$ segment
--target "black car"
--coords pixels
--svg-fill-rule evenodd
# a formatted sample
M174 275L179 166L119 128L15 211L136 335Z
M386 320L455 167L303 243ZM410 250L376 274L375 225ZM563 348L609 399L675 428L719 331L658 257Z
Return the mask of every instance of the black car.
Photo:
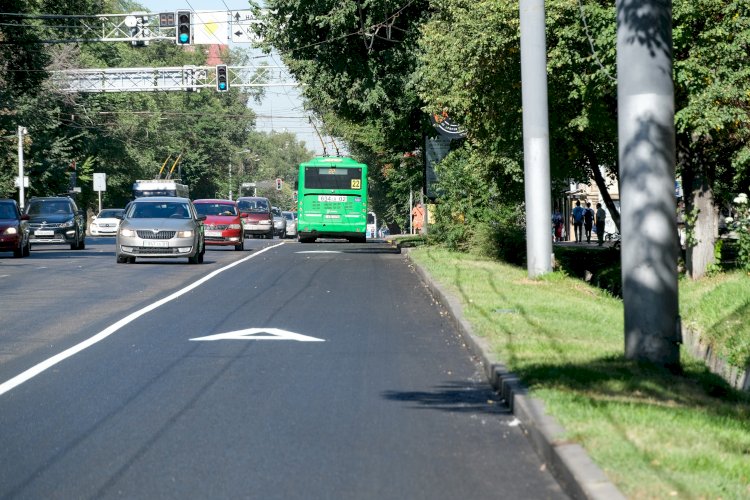
M32 198L27 205L25 212L29 217L30 236L29 240L32 245L41 244L70 244L70 248L74 250L83 250L85 246L86 222L85 212L79 209L72 198L64 196L48 197Z

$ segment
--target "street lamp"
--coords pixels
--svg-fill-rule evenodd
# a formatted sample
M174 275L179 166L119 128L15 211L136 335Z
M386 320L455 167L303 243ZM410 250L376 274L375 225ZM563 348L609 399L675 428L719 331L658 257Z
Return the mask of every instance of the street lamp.
M242 182L242 168L243 164L241 162L239 167L238 184L238 197L242 196L242 188L256 187L254 183ZM253 149L244 149L246 150L236 151L238 152L234 153L238 155L246 153L253 153ZM251 159L257 164L260 160L260 158L256 153ZM229 178L231 187L231 165L230 168L230 174ZM255 192L252 194L255 195Z
M19 206L22 211L24 207L25 191L23 148L23 136L28 134L28 130L24 127L19 125L18 128L18 176L17 181L19 188Z

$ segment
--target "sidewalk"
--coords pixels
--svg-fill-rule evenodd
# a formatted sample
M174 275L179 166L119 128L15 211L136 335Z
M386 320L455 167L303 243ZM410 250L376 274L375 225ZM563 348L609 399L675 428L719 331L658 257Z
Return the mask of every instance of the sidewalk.
M441 286L433 280L430 275L409 257L408 247L405 254L421 279L427 286L433 295L448 312L456 328L464 338L469 349L480 361L485 371L485 375L492 386L502 397L525 428L536 452L548 465L563 489L571 498L582 499L615 500L627 498L608 479L604 473L590 458L583 448L577 444L567 443L558 436L564 435L564 430L554 418L546 414L543 402L529 396L527 390L515 374L507 370L504 364L488 347L484 340L474 335L471 325L464 319L461 307L457 299L447 294ZM556 242L555 245L588 247L604 250L610 248L586 243L579 243L573 242ZM400 248L399 238L388 237L385 241Z

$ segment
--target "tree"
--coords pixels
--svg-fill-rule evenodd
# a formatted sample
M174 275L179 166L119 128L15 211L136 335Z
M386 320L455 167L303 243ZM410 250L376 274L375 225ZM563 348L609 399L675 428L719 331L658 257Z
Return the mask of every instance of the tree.
M746 191L750 183L750 71L746 63L750 54L750 4L740 1L716 2L709 0L675 2L674 10L675 80L676 87L678 166L682 176L688 220L692 222L688 228L687 268L693 278L700 278L714 260L714 242L718 233L719 206L732 200L737 192Z

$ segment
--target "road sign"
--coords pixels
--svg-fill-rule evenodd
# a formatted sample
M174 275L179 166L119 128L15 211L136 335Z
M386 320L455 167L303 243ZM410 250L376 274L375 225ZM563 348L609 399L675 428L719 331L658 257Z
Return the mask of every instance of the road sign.
M228 26L227 21L227 15L226 11L195 11L194 14L195 19L193 25L193 44L197 45L201 44L208 45L213 45L217 44L226 45L228 40L227 31Z
M238 340L292 340L302 342L323 342L326 340L303 335L275 328L251 328L248 329L218 334L202 337L189 339L193 341Z
M93 181L94 191L106 191L106 173L93 173Z
M230 30L232 43L256 43L260 41L260 37L255 34L253 27L261 23L260 19L256 18L251 10L242 10L238 11L231 11L230 16Z

